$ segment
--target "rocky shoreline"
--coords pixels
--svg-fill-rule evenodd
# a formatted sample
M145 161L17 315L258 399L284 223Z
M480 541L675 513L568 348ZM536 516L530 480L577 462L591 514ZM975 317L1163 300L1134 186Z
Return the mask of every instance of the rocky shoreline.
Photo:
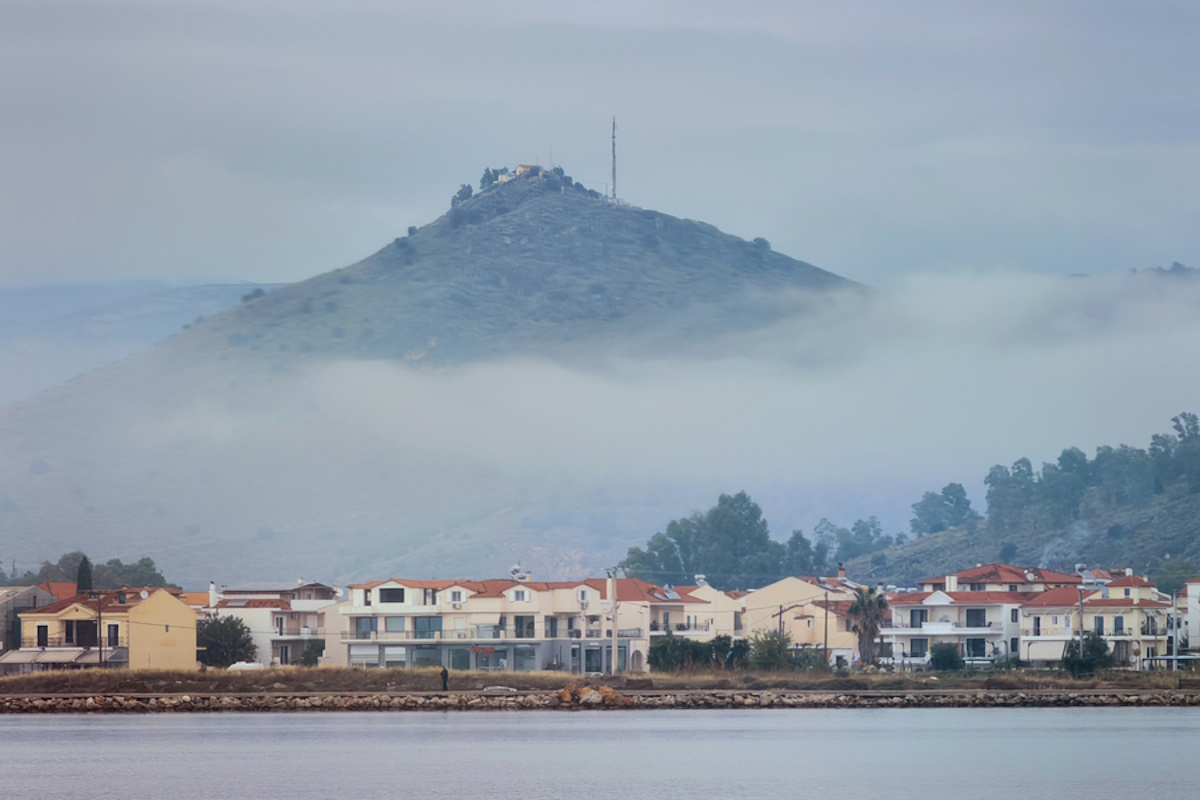
M556 691L491 692L487 691L376 693L147 694L92 694L88 695L16 694L0 696L0 714L61 713L150 713L344 711L460 711L787 708L890 708L1131 707L1200 706L1200 692L1171 690L1138 691L1130 690L1041 691L1037 690L957 690L894 692L843 692L760 690L616 691L607 686L571 687Z

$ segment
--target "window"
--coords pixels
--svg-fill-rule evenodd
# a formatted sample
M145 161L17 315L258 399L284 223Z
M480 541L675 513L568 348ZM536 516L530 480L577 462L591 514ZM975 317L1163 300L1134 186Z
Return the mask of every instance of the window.
M986 609L966 609L966 610L966 627L973 628L980 628L987 627L986 616Z
M380 603L405 603L405 589L401 588L385 588L379 590L379 599Z
M463 592L460 590L453 590L450 594L450 598L452 602L462 602L463 598Z
M1123 596L1126 598L1130 598L1131 596L1131 589L1129 588L1124 588L1123 592Z
M910 656L913 658L923 658L927 655L928 649L928 639L922 638L913 638L910 643Z
M116 624L107 624L107 645L114 648L119 646L119 626Z
M1019 623L1019 610L1014 608L1010 613L1010 623Z
M1104 630L1105 628L1103 616L1098 615L1093 618L1093 632L1097 635L1104 635Z
M64 633L64 642L68 645L73 645L76 641L76 624L74 620L68 620L65 622Z
M981 583L969 583L969 591L985 591L985 585Z
M845 618L845 629L848 633L853 631L853 621L849 618Z
M1115 616L1113 622L1113 635L1124 635L1124 620L1123 616Z
M514 602L527 602L529 598L527 589L514 589L511 594L511 600Z
M1008 591L1011 592L1017 592L1018 588L1017 584L1009 584L1008 587Z
M986 640L982 638L970 638L965 641L966 649L966 657L971 658L986 658Z
M432 639L439 638L442 630L442 621L441 617L416 617L414 620L414 638L421 639Z
M406 618L398 616L390 616L384 618L385 628L385 632L390 633L403 633L406 629Z
M588 593L586 589L579 589L578 592L578 598L579 602L584 603L588 602Z
M43 648L48 646L48 625L37 625L37 646Z
M377 631L377 619L373 617L358 617L356 620L356 626L355 630L357 639L371 639Z
M1019 639L1014 637L1010 639L1009 646L1009 654L1012 656L1017 656L1019 653Z
M1059 622L1059 619L1057 615L1053 615L1051 619L1051 624L1054 626L1058 626Z
M545 634L547 638L556 638L558 635L558 621L556 617L546 617L544 621L545 629Z
M423 590L423 605L437 605L437 590L435 589L427 588Z
M368 606L372 605L372 592L369 588L364 591L364 605Z
M1033 636L1041 636L1041 616L1033 616Z
M808 630L809 629L811 629L813 625L813 621L811 617L806 620Z
M914 609L910 611L910 628L921 628L924 622L928 620L928 614L927 609Z

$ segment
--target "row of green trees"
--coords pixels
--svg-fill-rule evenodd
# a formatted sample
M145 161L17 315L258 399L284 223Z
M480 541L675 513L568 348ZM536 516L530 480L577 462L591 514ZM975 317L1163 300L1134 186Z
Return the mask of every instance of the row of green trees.
M36 572L29 570L19 574L7 575L0 570L0 585L32 585L52 581L78 581L82 565L87 564L83 571L90 575L91 580L88 589L114 589L122 586L151 587L162 587L170 585L151 558L144 557L135 562L125 563L118 559L112 559L100 564L95 564L81 551L74 551L62 555L56 562L44 561Z
M1157 495L1168 493L1200 493L1200 420L1195 413L1183 412L1171 419L1172 432L1154 434L1146 450L1126 445L1098 447L1094 459L1075 447L1064 449L1054 463L1046 462L1037 470L1028 458L1020 458L1010 466L993 465L985 477L988 531L1001 538L1025 530L1047 530L1059 528L1080 517L1087 502L1103 508L1144 507ZM981 517L972 509L961 484L949 483L940 493L928 492L913 506L912 532L919 536L959 527L972 528Z
M875 553L896 543L897 537L884 534L879 520L873 516L856 522L849 528L840 527L823 517L815 528L813 541L796 529L785 543L773 540L761 509L744 491L733 495L720 495L716 505L705 512L695 512L687 517L671 521L664 530L653 535L644 547L632 547L620 565L628 575L659 584L692 584L695 575L703 574L711 585L720 589L757 588L789 575L832 572L833 565L857 556Z

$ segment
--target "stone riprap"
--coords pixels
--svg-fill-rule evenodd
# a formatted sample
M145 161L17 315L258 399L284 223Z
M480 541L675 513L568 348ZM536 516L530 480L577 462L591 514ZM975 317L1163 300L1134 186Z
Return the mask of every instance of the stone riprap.
M784 708L1090 707L1200 706L1200 692L1178 691L1087 690L1083 691L987 690L904 692L830 692L766 690L714 690L618 692L604 685L556 691L409 693L128 694L88 695L15 694L0 695L0 713L86 713L356 711L556 710Z

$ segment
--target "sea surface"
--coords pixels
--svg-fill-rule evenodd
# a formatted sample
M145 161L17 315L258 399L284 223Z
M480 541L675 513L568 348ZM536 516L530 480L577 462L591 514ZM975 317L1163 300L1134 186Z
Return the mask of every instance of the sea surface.
M1041 797L1095 800L1193 797L1200 791L1194 754L1200 737L1200 708L1117 709L759 710L560 712L256 713L112 715L40 715L0 717L0 784L4 798L156 798L456 798L647 798L653 800L846 797L936 800Z

